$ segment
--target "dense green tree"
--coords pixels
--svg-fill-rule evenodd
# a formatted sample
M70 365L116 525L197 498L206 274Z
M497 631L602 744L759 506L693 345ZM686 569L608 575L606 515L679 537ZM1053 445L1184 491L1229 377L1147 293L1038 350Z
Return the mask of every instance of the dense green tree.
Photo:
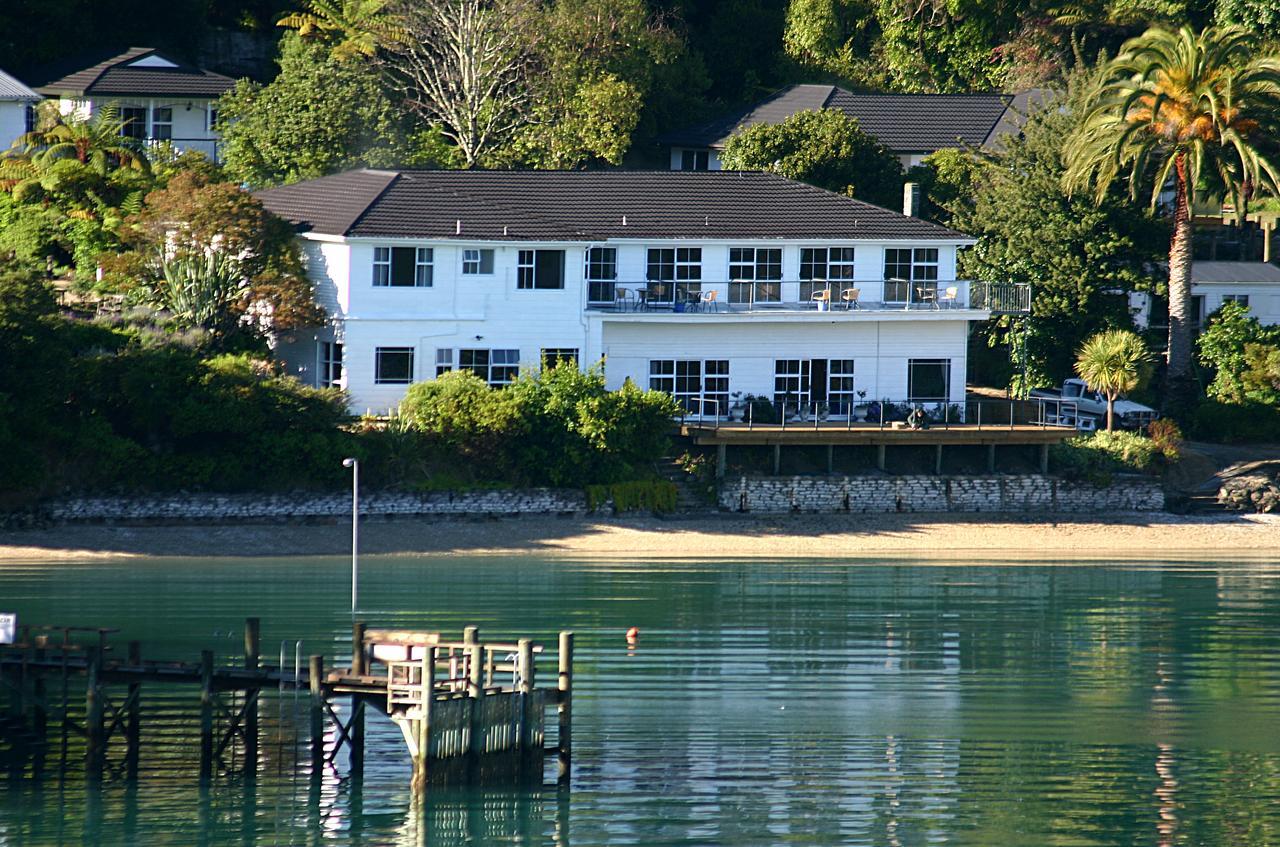
M1169 333L1164 399L1167 410L1185 410L1195 392L1192 364L1193 333L1191 299L1192 237L1191 210L1207 189L1229 194L1238 208L1255 192L1280 193L1280 159L1272 158L1280 128L1280 59L1266 52L1256 35L1242 28L1209 28L1199 33L1185 26L1177 31L1154 28L1126 43L1121 53L1105 67L1099 86L1090 94L1088 114L1068 142L1069 163L1064 182L1072 191L1091 191L1100 202L1108 197L1116 180L1126 178L1133 199L1147 191L1154 210L1171 180L1174 188L1173 237L1169 251Z
M1280 354L1280 327L1264 325L1241 304L1228 301L1210 317L1208 325L1197 341L1200 363L1213 370L1213 377L1207 388L1208 397L1226 403L1238 404L1253 402L1274 404L1280 407L1280 389L1273 385L1268 385L1269 375L1273 370L1275 357Z
M325 46L307 44L296 33L287 33L281 41L280 74L265 86L244 79L220 100L226 172L233 178L258 188L312 178L357 166L388 166L401 163L409 154L398 110L383 92L377 70L365 64L335 60Z
M1280 5L1271 0L1217 0L1215 11L1215 20L1218 24L1229 26L1233 25L1250 28L1263 38L1280 39Z
M1075 367L1077 375L1092 389L1103 394L1107 400L1107 431L1114 430L1114 404L1120 395L1133 391L1139 386L1150 356L1147 346L1140 336L1130 330L1114 329L1099 332L1085 340L1077 354Z
M1033 112L1019 137L1007 139L1003 150L974 158L975 174L964 179L972 186L971 199L953 202L951 225L978 238L978 244L962 254L962 272L972 279L1029 283L1033 290L1031 318L995 321L980 330L989 343L1014 343L1026 373L1015 377L1014 389L1057 383L1072 372L1074 352L1087 336L1105 327L1128 328L1132 323L1127 301L1127 292L1153 289L1157 282L1151 269L1168 232L1160 221L1135 212L1120 196L1107 196L1098 204L1090 198L1068 195L1061 182L1065 168L1062 141L1082 119L1081 107L1092 83L1085 71L1073 75L1066 93Z
M727 142L721 158L726 169L753 170L772 170L784 176L881 205L894 206L900 196L902 171L899 160L880 143L863 131L856 120L837 110L802 111L777 124L755 124L733 135Z

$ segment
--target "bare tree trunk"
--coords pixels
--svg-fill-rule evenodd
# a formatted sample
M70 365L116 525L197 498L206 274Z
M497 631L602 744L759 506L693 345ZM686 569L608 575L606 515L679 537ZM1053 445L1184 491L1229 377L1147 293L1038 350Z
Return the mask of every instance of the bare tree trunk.
M1115 394L1107 394L1107 431L1110 432L1114 430L1114 407L1116 396Z
M1168 292L1169 324L1167 364L1164 405L1166 409L1183 409L1193 397L1192 355L1193 331L1191 323L1192 302L1191 295L1191 278L1193 255L1192 226L1188 199L1187 168L1184 155L1179 154L1175 164L1175 179L1176 193L1173 231L1169 257L1169 279Z
M520 124L531 101L529 82L538 30L536 0L401 0L394 12L400 35L388 49L388 60L402 88L408 108L424 120L439 125L444 135L456 144L467 168L480 164L493 149L506 142Z

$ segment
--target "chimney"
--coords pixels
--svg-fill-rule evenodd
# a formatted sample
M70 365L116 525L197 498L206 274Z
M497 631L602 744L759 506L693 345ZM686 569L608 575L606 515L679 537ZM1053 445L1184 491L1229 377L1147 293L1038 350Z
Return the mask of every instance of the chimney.
M918 217L920 209L920 187L919 183L909 181L903 184L903 214L912 217Z

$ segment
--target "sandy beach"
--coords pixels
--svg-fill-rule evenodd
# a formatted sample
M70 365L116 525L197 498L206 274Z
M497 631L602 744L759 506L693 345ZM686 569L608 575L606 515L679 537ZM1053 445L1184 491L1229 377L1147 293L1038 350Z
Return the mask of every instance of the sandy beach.
M691 518L619 518L607 520L551 516L462 520L426 519L371 521L362 525L361 548L364 554L408 555L423 554L480 555L530 554L609 559L799 558L824 559L870 555L887 556L1022 559L1063 558L1165 558L1181 554L1280 559L1280 515L1179 516L1155 513L1114 516L941 515L937 514L745 516L714 515ZM0 533L0 564L76 561L135 556L214 558L221 557L346 555L350 549L349 523L167 526L72 526Z

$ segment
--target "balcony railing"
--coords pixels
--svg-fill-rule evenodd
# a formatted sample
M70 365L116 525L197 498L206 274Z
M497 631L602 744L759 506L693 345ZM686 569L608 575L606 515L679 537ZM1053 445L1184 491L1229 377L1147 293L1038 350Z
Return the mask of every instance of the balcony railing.
M589 310L624 312L663 311L698 314L768 311L912 311L979 310L1005 314L1026 313L1030 308L1030 286L1026 284L961 281L912 281L891 279L868 281L785 280L712 282L708 281L589 281Z
M167 145L174 151L178 153L191 150L203 153L212 161L221 162L220 152L221 144L221 139L199 138L171 138L169 139L150 139L141 141L149 152L162 149Z
M679 419L682 424L698 423L716 429L722 426L794 428L895 429L904 426L916 429L1011 429L1030 426L1045 429L1077 430L1092 422L1089 416L1082 416L1074 402L1042 399L995 399L952 401L936 399L880 400L870 401L844 396L814 401L809 393L799 395L753 396L749 400L732 401L725 395L676 397L681 409Z

